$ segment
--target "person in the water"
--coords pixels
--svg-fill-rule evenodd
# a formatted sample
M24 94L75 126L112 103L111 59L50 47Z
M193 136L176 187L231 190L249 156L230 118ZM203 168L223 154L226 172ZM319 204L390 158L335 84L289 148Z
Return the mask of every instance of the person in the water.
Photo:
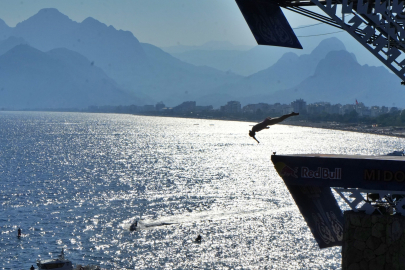
M298 113L292 112L292 113L284 115L280 117L278 117L272 118L268 117L263 121L262 122L255 125L249 132L249 136L256 140L259 144L260 143L255 137L256 132L258 132L266 128L271 125L277 124L292 116L296 116L300 114Z
M138 225L138 221L136 220L132 225L131 223L130 230L130 231L134 231L137 230Z

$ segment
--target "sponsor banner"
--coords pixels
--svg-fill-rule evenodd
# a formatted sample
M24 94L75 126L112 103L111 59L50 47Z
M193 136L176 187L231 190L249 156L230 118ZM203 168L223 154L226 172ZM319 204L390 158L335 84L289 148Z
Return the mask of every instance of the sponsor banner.
M368 156L322 155L273 155L271 158L276 170L285 183L316 240L320 248L323 248L342 245L343 229L343 218L342 213L331 191L330 187L357 188L376 190L405 191L405 157Z
M302 49L302 47L281 9L277 4L277 2L258 0L235 0L257 42L260 45L269 45Z
M343 239L343 215L329 187L306 186L288 185L287 186L300 211L312 233L320 248L326 248L334 246L341 246Z
M301 156L297 155L285 156L272 155L272 160L279 175L282 177L286 184L294 185L335 187L350 188L358 188L374 190L390 190L405 191L405 158L401 159L394 159L384 156L379 157L351 156L338 155L340 156L327 155L319 157L313 156Z

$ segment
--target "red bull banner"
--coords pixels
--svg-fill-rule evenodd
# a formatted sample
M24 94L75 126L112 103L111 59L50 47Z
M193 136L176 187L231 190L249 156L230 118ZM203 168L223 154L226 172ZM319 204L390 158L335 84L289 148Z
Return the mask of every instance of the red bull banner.
M317 186L351 188L359 188L373 190L405 191L405 156L356 156L334 155L308 155L273 155L271 158L275 168L286 184L291 185Z
M342 212L338 205L336 200L331 191L331 187L354 188L359 188L371 190L378 190L401 191L405 191L405 157L387 156L357 156L308 154L306 155L273 155L271 159L278 173L283 180L297 205L320 248L323 248L342 245L343 231L343 217Z

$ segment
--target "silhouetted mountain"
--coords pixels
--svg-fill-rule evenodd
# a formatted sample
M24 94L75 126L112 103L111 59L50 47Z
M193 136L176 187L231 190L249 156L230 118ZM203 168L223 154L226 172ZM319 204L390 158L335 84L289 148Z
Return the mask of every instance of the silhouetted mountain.
M27 43L23 38L17 38L12 36L6 39L7 40L0 41L0 55L1 55L5 53L11 49L18 45L24 44L28 44Z
M325 24L316 24L297 27L294 31L298 37L303 47L302 50L297 49L269 46L255 46L249 49L239 50L233 47L208 50L203 46L187 46L179 45L163 49L182 61L198 66L206 65L224 71L230 71L244 76L248 76L274 65L284 54L290 52L298 55L309 54L319 45L319 43L326 38L324 34L331 34L326 37L333 37L337 38L344 44L348 51L354 53L360 64L367 64L375 66L382 66L382 63L352 37L344 31L340 31L333 27Z
M142 102L134 97L120 90L114 81L106 76L104 72L99 68L94 66L85 58L77 53L63 48L52 50L46 53L42 52L27 45L19 45L0 56L0 108L18 109L59 108L85 108L91 105L120 105L141 104Z
M78 52L87 58L97 66L101 68L125 90L129 93L139 96L150 96L154 102L163 101L169 105L175 105L195 97L203 91L236 80L239 76L206 67L198 67L182 62L152 45L148 44L141 45L131 32L118 30L111 26L106 25L92 18L87 18L81 23L74 22L55 9L44 9L25 21L18 24L12 31L12 35L24 38L30 45L43 51L63 47Z
M144 78L144 85L140 88L147 89L148 95L156 99L160 98L169 104L177 105L184 101L197 99L209 90L225 83L234 82L242 77L228 72L222 72L209 67L197 67L183 62L175 58L157 47L150 44L142 43L142 47L148 58L150 66L152 70L147 77ZM161 90L162 86L164 86L164 91Z
M200 62L205 61L207 65L197 66L183 62L153 45L139 42L132 33L116 29L112 26L108 26L92 18L87 18L82 23L75 22L55 9L43 9L35 15L11 28L0 20L0 51L0 96L0 107L31 108L85 107L89 105L120 105L150 103L162 101L169 106L175 106L184 101L195 100L200 105L211 105L218 107L231 100L238 100L243 104L264 102L271 103L282 101L288 103L297 98L302 98L308 102L319 101L350 103L354 97L368 105L386 105L394 103L392 96L402 97L399 79L384 68L377 68L358 64L354 55L347 52L344 44L336 38L330 38L322 41L307 55L298 50L293 53L289 49L273 47L256 47L248 51L217 51L232 45L224 43L212 43L201 47ZM263 69L247 77L237 75L230 71L220 71L208 66L209 61L213 65L225 70L225 62L231 63L232 69L250 73L256 68ZM317 37L307 42L312 46ZM380 94L387 90L390 95ZM18 44L28 44L38 50L25 45ZM261 54L265 49L267 54ZM271 66L264 68L270 62Z
M182 53L196 50L199 51L219 51L217 50L224 51L245 51L250 49L255 46L241 45L235 45L228 41L210 41L201 45L195 46L181 45L181 44L173 46L163 47L161 49L168 53L173 54Z
M234 50L206 50L198 49L175 53L170 53L175 57L185 62L198 66L208 66L224 71L230 71L243 76L248 76L267 68L274 64L282 55L288 52L300 53L300 50L279 47L259 46L255 46L255 47L246 51Z
M0 20L0 40L7 39L9 36L12 29L13 28L10 28L1 18Z
M331 38L322 41L309 55L303 55L299 56L290 52L283 55L273 66L242 79L235 83L226 85L219 87L203 98L204 102L215 102L214 106L227 101L220 99L220 96L233 96L235 100L239 100L243 104L263 102L262 96L267 96L278 91L288 89L297 85L310 76L314 74L317 64L325 57L328 52L338 50L344 50L345 48L342 42L335 38ZM208 98L212 95L212 99Z
M335 104L339 103L343 104L352 103L356 100L370 106L376 105L381 106L405 106L405 94L404 87L401 86L396 76L382 67L371 67L367 65L360 65L352 55L345 51L334 51L327 54L326 58L321 60L317 66L314 75L309 77L296 86L284 91L280 91L272 95L260 97L279 102L290 102L295 99L301 98L310 103L322 101L327 101Z
M255 91L258 94L268 93L269 91L274 92L278 90L289 88L298 84L309 76L313 75L318 64L329 52L334 51L344 50L346 49L342 42L336 38L331 38L323 40L310 54L298 55L291 53L284 54L276 64L268 68L250 76L245 80L249 81L253 81L260 84L260 88Z
M67 35L73 31L79 24L73 21L65 15L61 13L56 9L52 8L47 8L39 11L38 13L24 21L17 24L12 30L10 35L23 38L33 47L45 52L53 48L63 47L67 40Z
M74 22L56 9L51 8L41 10L36 14L28 19L16 25L12 32L12 35L25 38L31 46L43 51L47 51L51 49L63 47L80 53L100 67L111 77L126 86L126 81L131 75L134 76L133 71L138 72L146 64L147 60L138 40L128 31L116 30L113 26L108 26L90 17L86 19L81 23Z

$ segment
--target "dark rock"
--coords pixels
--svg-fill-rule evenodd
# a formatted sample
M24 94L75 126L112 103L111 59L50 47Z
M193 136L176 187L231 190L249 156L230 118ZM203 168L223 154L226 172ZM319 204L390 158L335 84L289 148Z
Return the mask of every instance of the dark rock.
M385 258L384 254L373 259L369 262L369 270L384 270L385 262Z
M356 226L356 227L358 226L362 226L361 221L361 220L360 216L356 214L353 214L349 216L350 222L350 224Z
M364 241L362 241L356 240L353 244L353 246L362 251L365 249L366 245Z
M400 239L402 235L402 231L401 224L398 220L394 220L390 227L391 229L391 238L394 242L395 241Z
M363 259L364 260L360 261L359 266L360 264L360 269L363 270L368 270L368 265L367 261Z
M358 263L355 263L351 264L348 268L348 270L360 270L360 265Z
M370 236L370 230L369 230L366 228L357 227L355 231L354 238L355 239L361 241L366 241Z
M369 261L375 258L377 256L374 253L374 251L370 249L365 249L363 252L363 256L366 261Z
M379 238L383 236L382 232L385 228L383 224L381 223L375 223L372 227L372 235Z
M382 243L381 239L380 239L376 237L372 236L368 238L366 242L367 247L373 250L377 249L380 245Z
M363 252L354 247L350 247L347 251L346 253L347 257L346 256L347 262L347 264L350 265L354 263L360 262L362 258Z
M360 225L364 228L370 228L372 226L371 217L372 216L367 215L363 217L361 221L362 224Z
M387 245L383 243L373 252L378 256L384 254L387 252Z

